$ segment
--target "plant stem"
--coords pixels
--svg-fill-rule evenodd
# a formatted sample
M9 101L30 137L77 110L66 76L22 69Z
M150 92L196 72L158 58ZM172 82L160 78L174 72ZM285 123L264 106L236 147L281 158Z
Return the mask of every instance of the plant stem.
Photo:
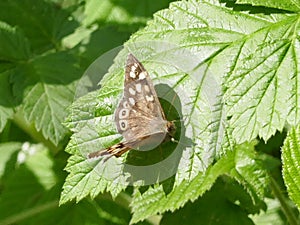
M39 132L35 129L34 125L27 122L24 117L20 112L16 112L14 115L13 122L20 128L28 134L34 141L42 143L51 150L51 152L55 154L56 153L58 152L59 146L57 147L50 141L44 138L44 136Z
M270 176L271 184L271 188L275 196L276 196L280 203L283 211L290 225L298 225L300 224L296 216L293 212L292 208L289 205L286 199L286 198L282 192L282 191L276 181L272 176Z
M130 196L126 193L125 192L121 192L115 199L112 199L110 194L106 193L101 195L99 195L99 198L109 199L109 200L113 201L124 208L128 209L130 212L130 204L132 200L131 196ZM144 219L149 223L155 225L159 225L162 218L162 216L160 215L154 215Z
M55 200L51 202L50 202L40 205L37 206L11 216L1 221L0 222L1 225L5 225L16 224L28 218L38 214L45 211L58 207L58 202L59 201Z

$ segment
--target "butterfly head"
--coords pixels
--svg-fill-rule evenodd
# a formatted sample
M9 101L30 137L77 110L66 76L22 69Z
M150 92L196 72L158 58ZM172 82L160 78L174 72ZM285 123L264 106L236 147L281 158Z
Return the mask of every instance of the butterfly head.
M167 130L168 134L170 137L174 137L176 131L176 127L173 121L168 121L167 124Z

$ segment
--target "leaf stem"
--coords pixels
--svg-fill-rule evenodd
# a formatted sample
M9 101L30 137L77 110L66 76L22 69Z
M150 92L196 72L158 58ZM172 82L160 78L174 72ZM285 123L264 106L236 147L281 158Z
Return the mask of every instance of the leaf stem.
M293 212L292 208L289 205L286 199L286 198L282 192L282 191L279 186L275 179L274 179L271 174L270 178L271 184L272 185L270 185L273 192L275 196L276 196L280 203L283 211L290 225L298 225L300 224L296 216Z
M1 221L0 222L1 225L17 224L18 223L25 220L27 218L31 217L40 213L47 210L55 208L58 206L58 201L56 200L43 204L44 205L39 205L35 207L29 209L19 213L11 216Z
M41 133L37 131L33 124L28 123L20 111L19 111L14 114L13 122L20 128L30 136L34 141L42 143L51 150L51 152L55 154L56 153L59 151L59 147L57 147L50 141L44 138L44 137Z
M132 198L127 193L123 192L122 192L114 199L112 199L110 194L106 193L101 195L99 195L99 199L100 198L108 199L113 201L124 208L130 211L131 210L130 205L131 201L132 203ZM151 224L155 225L159 225L162 218L162 216L160 215L154 215L144 219Z

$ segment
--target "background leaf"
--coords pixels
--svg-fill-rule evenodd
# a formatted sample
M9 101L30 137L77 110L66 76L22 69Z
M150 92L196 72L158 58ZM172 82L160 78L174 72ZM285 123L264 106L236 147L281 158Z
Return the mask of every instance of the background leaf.
M4 21L9 24L13 26L20 26L28 39L33 50L35 52L41 53L42 52L50 49L59 47L59 43L62 38L74 31L76 26L76 22L66 9L61 8L59 4L55 5L48 1L40 1L36 2L32 0L27 0L20 2L15 0L11 1L7 0L3 0L0 4L0 20ZM18 15L17 20L15 15Z
M18 67L14 72L14 92L15 96L23 96L23 103L21 107L25 115L25 119L31 122L35 122L35 126L38 131L41 130L45 138L49 139L56 144L63 139L67 131L61 123L66 116L66 112L60 109L64 108L73 102L75 85L74 79L81 74L77 67L75 59L72 56L65 52L46 55L35 59L32 63Z
M2 187L0 203L1 212L0 221L5 221L5 218L23 211L27 210L35 199L46 190L49 190L55 183L55 176L51 168L53 164L52 160L50 160L46 150L42 145L31 145L28 143L22 145L21 151L11 154L6 163L12 165L13 171L9 170L6 170L4 175L7 179L2 183ZM2 145L1 151L8 151L8 148L13 145ZM21 180L22 182L22 188L19 187Z
M261 0L237 0L236 3L241 4L250 4L256 6L262 6L275 8L292 11L293 12L298 12L300 8L299 1L298 3L292 0L283 1L277 0L265 0L267 1Z
M0 42L1 40L0 59L2 61L6 61L12 63L14 62L28 59L31 53L30 52L30 48L28 40L20 30L16 28L14 28L5 23L0 21Z
M142 24L146 22L148 18L152 17L152 14L161 8L167 7L170 1L165 0L160 2L160 4L151 4L154 3L148 0L136 2L137 1L131 0L126 2L118 0L116 1L109 0L105 0L100 2L93 0L89 0L86 5L84 14L86 15L84 23L85 25L89 25L94 22L97 21L101 23L114 23L131 25L136 24Z
M223 183L222 181L218 180L218 182L213 186L211 190L205 193L202 198L192 203L187 203L183 208L179 210L174 213L166 213L163 217L161 224L167 225L168 224L186 224L190 223L203 224L228 224L232 225L237 224L243 224L247 225L254 224L247 216L247 215L243 209L243 204L242 206L238 206L231 201L228 196L231 196L230 184ZM201 215L201 221L199 221L199 215Z
M6 96L6 98L0 98L0 130L1 132L4 128L7 122L7 120L12 118L13 117L12 100L12 94L10 89L9 74L1 74L0 77L0 95L2 96Z
M300 151L299 143L300 137L300 127L298 126L296 127L291 129L285 141L284 145L282 149L283 175L284 181L287 187L289 195L294 202L295 202L298 207L299 210L300 206L300 197L299 193L300 185L299 173Z

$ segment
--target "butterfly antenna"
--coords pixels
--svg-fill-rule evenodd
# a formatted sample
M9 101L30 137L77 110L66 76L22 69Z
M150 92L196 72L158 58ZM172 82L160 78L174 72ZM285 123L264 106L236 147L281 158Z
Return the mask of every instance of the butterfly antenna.
M177 119L170 121L173 122L178 122L176 121L184 122L186 120L182 119Z
M169 115L170 114L172 107L176 97L176 95L174 95L171 102L170 103L169 110L168 108L167 115Z
M171 140L171 142L178 144L184 147L196 146L196 144L194 143L190 143L176 140L176 139L172 137Z
M175 102L176 96L175 94L174 97L173 97L171 102L170 103L169 110L168 108L167 115L169 115L172 109L173 103ZM170 121L173 122L177 122L178 121L183 122L186 120L182 119L178 119Z

